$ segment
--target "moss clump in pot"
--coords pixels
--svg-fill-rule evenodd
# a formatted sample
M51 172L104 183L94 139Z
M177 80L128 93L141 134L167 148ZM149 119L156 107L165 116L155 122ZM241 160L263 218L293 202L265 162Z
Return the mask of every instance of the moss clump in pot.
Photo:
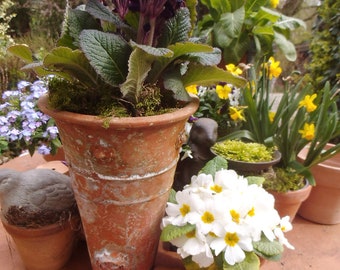
M224 140L226 141L216 143L212 148L215 153L225 158L232 160L248 162L262 162L271 161L273 158L273 154L274 150L272 148L268 148L262 144L250 142L245 142L237 140Z

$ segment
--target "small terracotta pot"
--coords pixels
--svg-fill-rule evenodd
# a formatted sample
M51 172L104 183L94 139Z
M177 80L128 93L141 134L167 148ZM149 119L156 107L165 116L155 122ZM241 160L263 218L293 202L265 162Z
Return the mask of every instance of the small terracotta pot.
M269 191L268 192L274 196L275 200L275 208L278 212L281 217L287 216L287 214L290 218L290 221L293 221L302 203L303 202L307 199L310 194L312 187L312 186L307 183L302 189L294 191L283 192Z
M316 186L313 187L310 195L307 200L303 202L298 212L300 216L310 221L321 224L340 224L340 153L331 158L312 167L311 170L316 182ZM302 161L305 157L308 149L303 149L299 156ZM331 145L326 146L330 147Z
M67 263L71 256L76 242L78 232L80 225L80 220L78 216L66 221L62 224L59 223L45 226L40 228L27 228L11 225L7 222L2 215L1 220L3 226L7 232L12 238L15 244L19 254L27 270L59 270Z

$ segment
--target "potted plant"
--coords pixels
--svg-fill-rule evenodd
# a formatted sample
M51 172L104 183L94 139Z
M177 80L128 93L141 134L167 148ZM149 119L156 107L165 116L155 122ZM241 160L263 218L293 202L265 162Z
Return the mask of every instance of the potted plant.
M312 86L304 83L303 79L297 80L293 75L286 79L284 92L278 101L272 99L271 78L280 76L281 70L278 62L272 57L258 68L253 66L248 69L249 83L241 91L243 98L243 105L247 107L244 114L246 120L241 130L235 132L229 137L240 137L274 146L279 150L282 156L280 162L274 166L274 173L266 175L265 188L272 191L279 197L291 195L296 199L294 190L305 191L302 201L308 197L311 187L306 186L306 179L313 187L316 183L310 171L311 166L329 158L339 152L340 146L336 145L322 154L323 147L333 138L339 135L338 111L336 105L337 97L335 93L336 88L332 89L327 85L318 91L313 91ZM298 159L298 155L303 148L311 142L313 146L309 148L309 158L302 163ZM300 205L296 205L291 215L293 218ZM276 203L280 205L280 199L276 198ZM285 198L281 202L289 200ZM260 72L260 76L256 75Z
M239 176L235 171L226 169L227 161L220 157L215 157L197 175L192 178L191 183L182 190L172 194L168 203L166 210L167 215L163 218L161 239L169 242L176 247L186 269L260 269L260 258L271 260L279 260L283 249L283 245L293 249L285 237L284 232L289 231L292 227L288 217L281 218L275 209L273 196L261 187L261 177L247 177Z
M229 168L235 170L241 174L260 174L264 171L266 171L281 160L281 154L273 148L267 147L263 144L258 143L254 142L245 142L238 140L224 140L215 144L212 148L215 153L227 159Z
M1 208L0 219L5 229L14 241L17 250L24 264L26 269L35 270L56 270L60 269L67 263L71 256L79 236L80 224L80 219L71 184L70 178L58 172L48 169L33 169L23 172L7 169L0 169L0 196Z
M185 1L114 1L109 5L104 5L101 1L91 0L77 9L67 9L63 31L57 47L47 54L41 63L31 63L27 66L42 74L52 74L57 75L49 83L49 96L40 100L40 108L56 121L62 141L66 159L69 165L76 197L81 216L93 269L113 268L128 269L148 269L152 267L160 235L159 224L163 215L173 179L180 147L183 142L184 124L197 108L199 102L185 91L185 87L194 84L208 85L222 81L229 81L241 86L245 80L215 66L220 60L220 51L190 38L193 20L195 16L194 7L191 3L185 8ZM32 56L27 47L18 45L10 48L11 52L33 62Z

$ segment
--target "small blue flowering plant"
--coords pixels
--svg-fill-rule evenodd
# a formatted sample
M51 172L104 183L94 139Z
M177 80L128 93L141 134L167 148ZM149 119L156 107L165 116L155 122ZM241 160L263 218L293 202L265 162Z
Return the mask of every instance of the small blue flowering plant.
M274 207L274 197L261 187L262 177L245 177L238 175L235 171L225 169L227 165L226 160L221 157L217 157L207 163L197 176L192 177L191 183L176 193L172 193L166 208L166 215L161 222L162 229L161 240L168 241L177 248L177 252L182 258L186 269L245 269L249 270L260 269L260 257L270 260L279 260L285 246L293 250L294 248L283 234L293 228L288 216L281 218Z
M41 95L47 93L46 82L41 80L39 80L32 83L25 81L20 81L17 86L17 90L8 90L3 92L0 107L0 155L8 154L12 157L19 155L25 150L28 150L31 155L37 150L41 154L54 154L61 145L58 134L58 130L54 123L54 120L40 111L37 106L37 101Z

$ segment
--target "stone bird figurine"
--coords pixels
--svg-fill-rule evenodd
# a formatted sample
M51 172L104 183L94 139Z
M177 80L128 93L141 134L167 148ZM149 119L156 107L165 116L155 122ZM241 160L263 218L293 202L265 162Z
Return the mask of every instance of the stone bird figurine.
M1 212L10 224L17 225L34 225L30 223L55 222L51 220L59 220L61 214L76 210L76 204L69 177L58 172L48 169L34 169L22 172L9 169L0 169L0 198Z

